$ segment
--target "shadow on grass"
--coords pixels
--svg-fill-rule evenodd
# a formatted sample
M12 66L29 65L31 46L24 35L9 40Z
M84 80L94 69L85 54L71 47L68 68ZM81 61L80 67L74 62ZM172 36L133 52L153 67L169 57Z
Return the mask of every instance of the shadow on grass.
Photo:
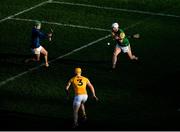
M141 130L145 131L152 130L159 130L163 131L168 130L180 130L179 121L180 114L178 111L174 111L174 112L172 117L167 116L162 118L161 115L156 115L154 111L154 113L153 117L148 119L144 118L129 118L128 116L126 117L130 119L125 119L126 115L117 115L117 117L114 117L108 120L109 119L98 119L94 120L90 118L89 118L87 122L83 123L82 122L78 128L72 129L72 118L60 117L52 117L52 116L48 114L47 116L41 116L37 114L29 114L25 112L19 112L3 110L1 108L0 112L0 116L1 126L0 130L9 130L7 131L16 130L25 130L23 131L32 130L50 131L57 130L55 131L62 130L104 130L102 131L111 130L117 130L124 131L129 130L127 131ZM7 100L15 102L19 102L21 101L31 104L29 105L33 105L33 103L39 103L41 104L45 102L53 106L57 105L61 105L62 106L67 107L72 110L71 105L72 105L72 101L71 101L66 104L63 103L65 103L62 98L59 98L49 99L45 97L33 97L25 95L21 95L9 92L4 90L3 92L2 89L0 94L2 103L3 103L3 100ZM125 108L118 108L121 106L116 106L116 104L102 104L108 106L114 110L121 110ZM106 113L105 111L104 116L111 116L111 114L112 113ZM90 101L89 105L93 105L92 101L91 103ZM61 109L59 112L63 112L65 111ZM104 111L96 111L101 113ZM122 112L116 112L120 114ZM114 112L112 116L115 116ZM129 114L133 116L135 116L133 114ZM135 115L137 116L140 114ZM91 107L93 106L88 106ZM110 111L113 112L112 110ZM131 112L133 111L128 111ZM119 117L118 119L116 118Z
M1 126L0 130L17 131L38 131L48 131L71 130L69 131L76 130L83 130L87 131L91 130L110 131L110 130L115 131L152 131L156 130L165 131L180 130L179 124L178 122L180 121L178 118L176 121L172 118L162 120L160 119L146 121L142 121L130 120L125 122L121 120L117 121L109 120L103 120L99 121L87 120L87 121L80 124L80 126L74 129L72 127L72 119L58 118L50 118L34 115L22 113L6 111L1 110L0 112L0 116Z
M156 77L157 76L151 76L143 80L142 88L136 85L136 93L139 92L146 96L153 101L164 101L166 107L163 106L161 109L166 108L165 112L170 110L170 114L162 118L161 115L157 116L154 107L153 109L155 112L151 115L153 115L152 119L138 119L140 118L133 119L133 117L128 120L121 119L121 118L117 119L117 118L122 116L117 115L114 120L103 119L93 120L91 118L85 123L81 125L76 129L71 129L72 123L72 119L60 117L60 118L51 117L50 115L44 116L40 116L37 114L29 114L21 112L18 112L3 110L0 111L0 119L2 123L0 130L61 130L164 130L180 130L179 119L180 115L178 111L174 111L178 108L179 100L179 77L178 79L179 72L170 72L169 74ZM3 102L9 101L14 103L19 102L25 102L30 105L33 105L34 103L38 104L38 103L42 104L45 102L50 105L54 106L59 105L64 106L63 98L57 98L37 97L33 97L29 95L24 95L6 90L5 88L0 90L0 95L1 99L0 104L4 105ZM86 61L66 59L61 59L55 62L60 63L67 65L79 66L86 67L86 66L95 68L100 69L106 71L106 69L110 63L110 61L98 60L91 61L87 60ZM116 106L116 103L112 104L105 103L104 106L109 107L113 109L121 110L123 106ZM67 107L71 109L72 102L70 102ZM106 117L106 114L111 117L111 113L103 113ZM24 58L24 56L20 54L19 58ZM13 58L13 54L8 57ZM96 111L102 113L104 111ZM104 69L101 68L106 65ZM147 68L143 70L148 70ZM146 106L150 104L145 104ZM141 112L139 108L137 109ZM126 112L131 112L130 110ZM116 112L119 114L120 112Z
M0 63L5 64L21 65L24 63L25 59L31 57L28 55L19 54L13 53L0 53Z

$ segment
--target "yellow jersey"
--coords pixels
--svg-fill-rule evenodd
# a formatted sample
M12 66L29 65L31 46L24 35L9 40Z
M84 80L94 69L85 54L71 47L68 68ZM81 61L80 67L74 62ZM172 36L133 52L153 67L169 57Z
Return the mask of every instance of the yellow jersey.
M70 81L73 85L74 91L75 91L75 95L87 94L86 86L88 82L89 84L89 79L85 77L81 76L74 76L74 77L70 79Z

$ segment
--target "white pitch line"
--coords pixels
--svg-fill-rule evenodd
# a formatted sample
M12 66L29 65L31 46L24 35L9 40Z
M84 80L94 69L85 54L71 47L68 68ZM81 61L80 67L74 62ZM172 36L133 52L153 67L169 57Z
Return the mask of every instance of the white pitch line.
M62 4L67 5L78 6L87 7L101 9L109 10L120 11L132 13L144 14L148 15L157 16L169 17L180 18L180 16L178 15L171 14L159 13L145 11L137 10L127 9L117 8L109 7L101 6L86 4L75 3L59 1L53 1L50 3Z
M51 63L57 60L72 54L81 50L92 45L97 43L110 37L112 35L110 34L108 35L107 35L96 40L85 45L73 50L72 51L65 54L54 59L50 61L48 62ZM43 64L40 65L36 67L34 67L28 70L16 75L5 80L1 82L0 83L0 87L6 84L11 81L15 80L15 79L24 75L41 67L45 65ZM143 23L145 20L142 20L138 22L133 24L133 25L128 26L130 27L124 28L127 29L132 28L138 25L139 24Z
M56 58L56 59L51 60L50 63L51 63L57 60L72 54L81 50L92 45L97 43L110 37L112 35L110 34L108 35L107 35L98 39L83 46L81 46L81 47L74 50L68 53Z
M72 51L58 57L48 62L51 63L57 60L65 57L70 55L83 49L97 43L110 37L112 35L109 35L111 34L107 35L96 40L85 45L73 50ZM43 64L42 64L38 66L30 69L21 73L18 74L5 80L1 82L0 83L0 87L6 84L11 81L15 80L15 79L20 77L26 74L39 68L45 65Z
M53 1L49 0L47 1L45 1L36 5L24 10L9 16L4 18L0 20L0 23L7 20L16 16L24 13L36 8L41 6L47 3L51 3Z
M55 22L41 21L43 23L54 25L62 26L67 27L71 27L84 29L93 30L101 31L110 32L111 30L99 28L94 27L96 28L91 27L78 25L68 24L59 23ZM17 18L10 18L10 19L19 21L23 21L34 22L38 20L35 20L31 19Z

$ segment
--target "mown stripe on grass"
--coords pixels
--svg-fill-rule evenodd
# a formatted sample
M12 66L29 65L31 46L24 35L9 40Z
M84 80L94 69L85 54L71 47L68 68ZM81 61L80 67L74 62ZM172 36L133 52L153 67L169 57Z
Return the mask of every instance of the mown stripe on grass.
M43 5L51 2L51 0L47 0L49 1L45 1L38 4L29 8L14 14L6 17L0 20L0 23L14 17L29 11L38 7L39 7Z
M51 3L66 5L78 6L85 7L100 9L111 10L115 11L119 11L133 13L144 14L146 15L159 16L167 17L180 18L180 16L178 15L170 14L160 13L152 12L137 10L130 9L120 8L109 7L103 6L92 5L88 4L74 3L69 2L57 1L52 1Z
M111 34L109 34L96 40L91 42L76 49L72 50L72 51L58 57L54 59L49 61L49 63L51 63L55 61L65 57L81 50L97 43L110 37L111 37ZM0 87L6 84L11 81L15 80L15 79L20 77L26 74L39 68L45 65L43 64L42 64L38 66L30 69L21 73L20 73L5 80L0 82ZM129 26L124 29L127 29L132 28L142 23L148 19L144 19L146 20L142 20Z
M66 24L54 22L42 21L41 20L42 23L54 25L62 26L67 27L71 27L84 29L93 30L101 31L110 32L111 30L101 28L93 27L84 26L80 25ZM23 21L30 22L34 22L38 20L35 20L31 19L17 18L9 18L12 20Z
M70 55L83 49L97 43L110 37L112 35L108 34L110 35L107 35L98 39L87 44L76 49L72 50L72 51L58 57L48 62L51 63L62 58ZM6 84L11 81L15 80L15 79L20 77L39 68L45 65L43 64L40 65L35 67L23 72L9 78L1 82L0 83L0 87Z

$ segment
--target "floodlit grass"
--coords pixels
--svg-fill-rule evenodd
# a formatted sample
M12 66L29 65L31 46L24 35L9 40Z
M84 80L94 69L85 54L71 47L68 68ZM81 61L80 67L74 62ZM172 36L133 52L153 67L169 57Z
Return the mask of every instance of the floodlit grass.
M19 18L33 20L38 20L46 22L54 22L69 25L67 26L43 23L41 28L47 33L51 27L55 30L52 43L45 40L41 43L45 46L49 53L49 60L53 60L56 58L97 40L109 34L109 31L99 31L95 29L86 29L75 27L78 26L85 26L91 28L99 28L107 30L111 30L111 23L118 21L127 34L140 33L141 37L139 40L130 39L132 50L140 59L139 63L131 62L126 55L122 54L119 55L117 68L114 72L110 72L112 54L114 45L114 41L110 37L83 49L51 63L49 68L40 67L37 69L8 82L4 85L0 86L0 97L1 95L0 108L2 109L37 115L67 119L72 118L72 107L73 93L71 90L71 97L69 102L64 102L65 94L64 89L68 80L73 76L73 71L76 66L82 67L83 75L88 77L91 81L101 102L96 103L92 100L89 93L89 99L87 103L87 112L90 119L99 122L105 122L109 121L115 124L133 122L146 124L158 120L168 119L179 115L174 112L178 106L179 92L178 85L178 79L180 62L179 59L179 29L180 18L164 16L156 16L134 13L109 10L59 4L49 3L14 17ZM31 30L33 23L32 21L27 21L10 19L0 23L0 79L0 83L5 80L39 65L35 63L24 64L23 60L31 55L29 50ZM130 0L96 1L68 0L65 2L70 2L118 8L124 8L165 13L178 15L179 11L179 1L172 1L168 0L162 1L143 0L139 1ZM21 11L43 1L26 1L25 2L19 1L13 1L13 3L7 4L11 1L0 1L1 19L8 16ZM112 44L110 46L106 45L108 41ZM70 24L75 26L71 27Z

